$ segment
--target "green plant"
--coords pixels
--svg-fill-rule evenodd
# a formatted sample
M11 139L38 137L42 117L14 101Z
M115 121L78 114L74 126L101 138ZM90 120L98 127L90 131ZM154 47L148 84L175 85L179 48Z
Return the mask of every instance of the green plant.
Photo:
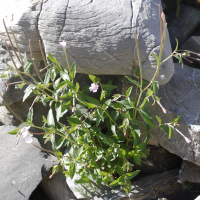
M167 112L160 103L160 99L156 96L159 88L159 84L156 80L161 65L164 61L161 60L165 42L166 30L165 16L160 12L161 42L160 52L158 56L153 54L157 62L157 68L150 82L143 80L141 63L136 32L135 37L139 66L136 70L135 77L133 78L126 76L129 82L133 84L135 88L129 87L125 94L115 94L111 96L112 90L117 88L110 83L106 84L102 84L101 79L92 75L88 75L92 82L91 87L88 86L81 88L78 82L75 82L76 70L76 64L74 63L70 66L67 56L66 49L66 42L60 43L64 49L68 66L68 70L62 68L54 57L49 52L46 60L40 43L41 50L46 67L45 66L46 74L44 80L41 77L33 58L29 62L25 55L23 60L19 50L19 56L17 57L22 66L22 70L18 69L13 59L7 44L6 45L14 66L8 64L8 68L2 73L1 78L9 78L6 72L13 72L23 80L19 83L16 83L16 88L21 89L26 86L24 93L23 102L27 99L31 93L35 93L35 98L27 116L27 120L24 123L17 114L13 112L9 105L7 105L19 120L22 122L16 130L10 132L10 134L27 137L26 142L32 144L37 147L32 140L32 135L37 134L29 131L30 126L41 130L44 138L46 142L51 141L53 150L45 150L56 156L58 161L57 165L53 166L53 171L51 176L57 172L60 165L64 172L64 174L72 179L75 174L80 174L80 179L75 181L78 184L87 184L93 188L92 181L96 181L99 186L103 183L112 186L121 185L128 195L131 191L131 181L139 172L139 170L133 170L134 163L141 165L141 158L147 158L148 154L146 146L150 137L149 132L159 127L168 133L170 139L174 129L178 131L176 128L179 117L168 123L162 123L162 120L156 116L159 125L156 127L154 121L147 107L150 98L160 106L165 114ZM43 116L43 126L39 127L32 123L34 111L33 106L38 101L42 102L44 106L49 106L49 111L47 116ZM96 92L100 88L101 94L98 100L88 95L92 92ZM31 75L30 70L33 65L40 81ZM61 123L60 119L67 114L66 123ZM146 140L142 142L139 137L143 134L146 134ZM69 151L64 153L59 150L68 147ZM55 134L60 137L58 141L55 140ZM139 131L145 126L146 128L144 132ZM27 75L32 81L26 81ZM32 54L31 42L29 41L31 53ZM184 136L188 143L189 139ZM131 96L134 90L134 97ZM5 25L9 39L9 34ZM55 109L56 116L53 115ZM65 170L68 165L69 170Z

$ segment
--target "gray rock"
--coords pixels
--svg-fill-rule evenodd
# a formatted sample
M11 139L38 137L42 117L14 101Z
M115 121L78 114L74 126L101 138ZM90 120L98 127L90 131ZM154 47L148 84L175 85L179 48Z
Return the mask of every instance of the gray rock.
M179 50L188 50L196 53L200 53L200 36L192 36L186 40L180 47ZM192 54L191 52L191 57L195 59L199 59L199 60L195 60L188 58L189 59L193 61L193 63L188 62L187 60L183 59L185 65L195 68L199 68L200 67L200 57L195 54Z
M187 181L195 183L200 183L200 166L196 165L193 163L187 161L183 161L180 172L179 173L178 182L181 183L185 183Z
M180 13L178 17L176 15L176 9L172 10L168 15L168 20L167 18L169 34L171 43L172 49L175 49L176 45L176 41L175 38L177 38L179 46L181 46L185 40L189 37L198 25L200 24L199 9L193 7L187 6L183 5L185 4L180 4Z
M183 159L194 163L200 166L200 150L199 146L200 140L199 133L200 129L199 122L199 101L200 95L199 90L200 84L199 79L200 69L194 69L184 65L183 69L180 64L175 64L175 71L174 75L172 79L169 83L164 86L161 86L159 94L161 98L161 102L164 107L168 109L168 113L166 114L162 113L161 109L156 107L152 107L152 116L160 116L163 120L163 122L168 122L180 115L182 116L179 122L180 126L178 129L187 137L192 141L189 145L185 140L180 134L175 131L174 132L171 139L169 141L167 133L166 133L160 129L156 129L156 130L152 132L151 137L152 144L158 143L159 144L170 152L177 155Z
M160 145L171 153L176 154L184 160L195 163L196 165L200 165L200 145L199 147L200 139L200 127L199 125L200 119L199 115L200 111L199 103L200 95L199 89L200 85L200 78L199 80L200 70L198 69L194 69L184 65L183 69L180 64L175 64L175 72L170 82L165 85L161 86L158 95L161 99L161 103L167 110L167 114L163 113L161 108L156 104L154 106L150 103L148 108L153 116L155 122L157 121L155 116L159 116L162 120L162 123L169 123L171 120L176 118L180 115L182 116L179 121L180 127L177 128L188 138L192 141L189 145L184 138L177 132L175 130L170 140L168 134L162 130L163 129L158 128L150 132L151 136L149 142L150 145L158 146ZM121 92L125 92L131 85L126 85L125 80L122 80L122 85Z
M61 200L76 199L76 198L72 192L69 188L69 187L66 182L66 178L62 171L63 170L59 170L59 172L55 174L54 174L52 178L50 178L48 177L52 174L52 170L50 170L45 178L41 181L40 186L45 193L49 198L49 200Z
M134 35L134 30L137 31L138 40L145 79L150 80L156 68L156 62L151 53L158 54L160 45L160 34L158 8L158 4L160 4L160 0L149 1L140 0L134 1L128 0L117 2L114 0L109 1L104 0L100 2L96 1L84 0L67 1L61 0L23 2L23 0L18 3L14 2L15 10L11 7L6 4L2 6L0 11L2 19L6 14L7 16L5 19L8 26L12 26L17 36L22 52L29 51L27 43L29 38L33 39L32 44L34 53L39 51L37 42L40 38L43 42L46 53L50 52L56 57L61 65L66 66L66 62L63 50L59 43L63 40L67 40L67 52L70 56L70 63L74 61L77 63L79 73L98 74L123 74L130 75L134 73L130 69L138 65L137 62ZM166 63L161 66L160 73L157 79L162 84L167 83L173 74L173 63L171 57ZM171 54L171 49L167 32L166 43L163 55L163 59L167 57ZM0 32L2 32L2 38L5 38L5 30L0 26ZM21 10L15 9L21 6ZM36 59L42 59L36 56ZM10 3L14 0L9 0Z
M161 0L163 9L163 12L166 14L172 10L172 9L176 8L177 4L177 2L173 0Z
M188 5L198 8L200 8L200 2L197 0L182 0L182 2Z
M169 153L167 150L161 147L159 147L148 145L147 148L149 152L150 155L146 158L142 158L141 161L141 165L138 165L134 163L133 162L135 170L136 169L138 169L147 174L152 174L159 173L170 170L180 167L181 161L182 161L180 157L179 157L174 154Z
M172 170L170 171L153 175L146 176L137 180L132 184L131 199L138 200L158 199L159 197L168 196L178 193L182 190L182 188L181 184L177 183L178 170ZM103 194L99 197L95 199L97 200L129 200L129 197L122 191L117 188L118 189L112 190L112 193Z
M16 128L17 127L7 125L0 127L0 140L2 141L1 148L1 153L0 160L2 167L0 173L0 199L20 200L23 199L28 200L32 192L46 175L48 171L53 164L55 158L43 152L39 149L30 144L26 144L23 137L16 147L16 142L18 139L14 136L6 133ZM40 147L40 145L36 138L32 141L36 145Z

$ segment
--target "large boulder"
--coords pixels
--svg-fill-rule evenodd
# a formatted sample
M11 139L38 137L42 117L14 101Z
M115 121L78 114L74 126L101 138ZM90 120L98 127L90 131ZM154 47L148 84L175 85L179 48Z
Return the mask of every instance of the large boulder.
M58 61L61 65L66 66L66 62L63 50L59 43L63 40L67 40L67 51L70 56L70 64L74 61L77 63L79 73L98 74L119 74L130 75L134 72L129 68L133 68L138 65L137 61L134 35L134 31L137 31L142 64L143 64L144 78L150 80L156 68L156 62L151 53L158 54L160 46L160 38L159 17L158 5L161 4L160 0L135 0L137 1L126 0L122 2L113 0L108 1L104 0L101 1L81 0L68 1L62 0L43 1L23 0L17 2L14 0L9 0L0 7L0 18L5 18L7 26L11 26L17 36L17 39L22 52L29 52L28 39L32 39L32 45L35 59L40 61L41 57L39 53L38 39L42 40L46 53L50 52L57 57ZM161 85L167 83L173 75L173 63L171 57L166 63L161 66L160 74L157 78ZM166 41L166 46L163 53L163 59L171 54L171 49L167 32ZM5 31L1 23L0 29L0 33L3 39L5 39Z
M8 132L16 128L16 127L9 125L0 126L0 139L1 143L0 162L2 166L0 173L0 199L21 200L21 199L28 200L31 194L40 182L47 174L47 173L54 163L52 162L57 160L56 158L44 152L30 144L26 144L23 137L20 141L18 145L16 145L17 138L12 135L9 135ZM33 143L38 146L41 147L37 139L34 137Z
M181 3L180 6L180 12L178 16L177 17L176 8L172 10L167 15L167 20L169 33L171 45L173 50L175 49L176 45L176 39L178 40L179 48L184 42L184 41L188 39L188 38L192 33L198 26L200 24L199 9L195 7L187 6Z

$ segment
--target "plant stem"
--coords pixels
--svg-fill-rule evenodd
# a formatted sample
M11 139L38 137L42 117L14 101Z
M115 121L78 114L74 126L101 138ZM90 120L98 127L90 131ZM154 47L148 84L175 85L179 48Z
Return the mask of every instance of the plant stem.
M42 83L44 84L43 80L42 80L37 67L34 60L33 59L33 64L37 74ZM33 54L30 38L29 40L29 44L31 56L32 60L33 58Z

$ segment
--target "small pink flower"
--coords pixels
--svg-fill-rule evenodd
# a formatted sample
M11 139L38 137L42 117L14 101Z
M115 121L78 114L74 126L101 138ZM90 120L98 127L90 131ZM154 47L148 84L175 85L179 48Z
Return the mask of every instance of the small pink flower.
M90 88L89 86L89 90L93 92L93 93L97 92L99 86L98 85L98 84L92 83Z
M60 44L64 49L66 46L66 41L62 40L64 41L60 42Z
M73 114L75 110L75 107L73 107L72 110Z
M27 135L29 134L28 128L29 130L29 127L25 127L21 129L21 133L24 138L28 136Z
M28 143L32 143L33 141L32 137L30 136L24 140L26 141L24 142Z

